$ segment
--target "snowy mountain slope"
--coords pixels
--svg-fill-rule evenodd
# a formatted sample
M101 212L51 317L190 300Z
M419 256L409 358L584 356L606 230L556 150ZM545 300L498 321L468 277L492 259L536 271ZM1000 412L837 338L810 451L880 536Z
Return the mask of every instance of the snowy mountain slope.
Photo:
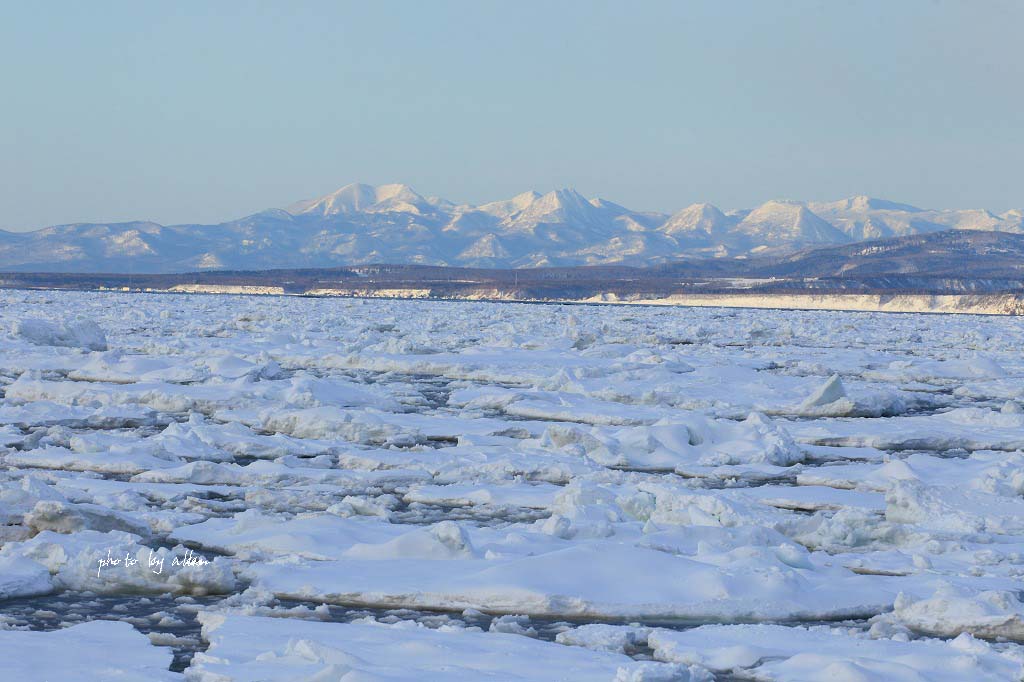
M946 230L938 232L809 249L778 258L747 260L746 276L785 278L857 278L891 276L924 276L939 278L990 280L1005 279L1019 280L1024 277L1024 235L996 230Z
M672 215L661 225L660 230L669 235L708 240L727 237L730 228L734 226L736 221L728 217L719 208L707 203L696 203Z
M358 183L352 183L320 198L299 202L287 208L287 212L296 215L309 214L327 216L365 212L370 213L403 212L418 214L431 211L433 207L429 201L404 184L388 184L375 187Z
M752 211L734 228L734 232L745 237L751 250L760 250L792 245L833 244L848 241L849 237L844 233L812 212L805 204L792 201L769 201Z
M1020 211L1009 211L1000 216L983 209L953 210L929 210L863 196L857 196L846 200L824 203L809 203L807 207L855 240L914 235L950 229L975 230L992 230L1022 233L1023 229Z
M81 272L174 272L213 269L256 269L333 266L381 262L486 267L523 267L610 264L648 265L695 257L720 257L762 254L784 255L808 247L845 244L862 240L929 233L949 229L994 230L1024 233L1024 214L1018 210L997 215L985 210L931 210L862 196L826 203L770 201L752 209L726 211L702 202L670 215L635 211L604 199L588 198L571 188L542 193L529 191L508 199L473 206L421 195L405 184L372 185L354 183L323 196L216 225L161 225L149 222L62 225L25 233L0 232L0 270L16 271Z

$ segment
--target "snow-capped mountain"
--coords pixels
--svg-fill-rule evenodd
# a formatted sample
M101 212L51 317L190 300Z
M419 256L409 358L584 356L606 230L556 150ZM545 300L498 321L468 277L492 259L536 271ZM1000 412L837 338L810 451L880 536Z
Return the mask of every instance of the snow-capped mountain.
M988 230L1022 232L1024 228L1021 211L1009 211L999 216L983 209L953 210L926 210L909 205L861 196L856 196L848 199L825 203L808 203L808 208L856 241L870 239L920 234L951 229Z
M724 239L735 222L724 214L719 208L707 203L695 203L680 211L671 215L661 226L660 230L669 235L708 240Z
M782 244L830 244L841 243L849 240L848 236L815 214L804 204L793 201L769 201L750 212L732 230L747 239L750 250L761 250Z
M285 210L294 215L308 215L331 216L342 214L373 213L385 213L390 212L419 214L433 210L431 202L417 193L411 188L402 184L389 184L376 187L353 182L323 197L296 203Z
M63 225L25 233L0 232L0 270L87 272L168 272L217 269L255 269L338 266L371 263L403 263L492 267L566 266L592 264L653 264L688 258L787 254L803 248L956 229L1024 232L1024 214L1019 209L998 215L984 210L932 210L861 196L830 202L769 201L752 209L725 211L706 203L694 204L672 215L632 210L602 198L588 198L571 188L542 193L528 191L508 199L473 206L421 195L408 186L350 184L326 195L215 225L161 225L150 222Z

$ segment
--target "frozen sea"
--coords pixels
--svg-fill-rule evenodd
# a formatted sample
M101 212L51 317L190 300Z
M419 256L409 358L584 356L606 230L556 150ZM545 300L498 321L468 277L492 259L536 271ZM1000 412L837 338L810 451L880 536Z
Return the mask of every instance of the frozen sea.
M642 682L744 680L808 682L1022 680L1024 667L1024 319L1008 317L236 296L7 291L0 300L0 680L576 681Z

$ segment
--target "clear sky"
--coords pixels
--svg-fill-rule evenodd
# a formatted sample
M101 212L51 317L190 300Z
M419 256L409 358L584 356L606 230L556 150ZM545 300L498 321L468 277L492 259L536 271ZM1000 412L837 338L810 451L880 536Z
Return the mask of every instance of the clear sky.
M930 207L984 207L1000 210L1024 205L1024 50L1021 46L1024 2L1013 0L661 2L540 1L390 2L16 2L0 2L0 229L25 229L66 222L150 219L160 222L216 222L327 192L349 182L405 182L423 193L474 203L566 186L638 209L670 211L700 200L735 209L773 198L822 200L862 193Z

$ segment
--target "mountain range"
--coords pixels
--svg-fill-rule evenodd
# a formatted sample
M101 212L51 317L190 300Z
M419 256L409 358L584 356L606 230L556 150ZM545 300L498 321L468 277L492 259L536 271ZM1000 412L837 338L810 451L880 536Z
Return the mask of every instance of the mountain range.
M751 210L723 210L706 203L694 204L672 214L635 211L603 199L589 199L572 189L522 193L510 199L477 205L457 204L435 197L425 197L403 184L374 186L351 183L328 195L216 225L161 225L153 222L83 223L50 227L23 233L0 231L0 270L28 272L117 272L162 273L204 270L321 267L375 263L440 265L497 268L614 264L651 265L691 258L781 256L814 247L844 245L866 240L917 235L954 229L1024 233L1024 212L1015 209L998 215L985 210L929 210L860 195L834 202L769 201Z

